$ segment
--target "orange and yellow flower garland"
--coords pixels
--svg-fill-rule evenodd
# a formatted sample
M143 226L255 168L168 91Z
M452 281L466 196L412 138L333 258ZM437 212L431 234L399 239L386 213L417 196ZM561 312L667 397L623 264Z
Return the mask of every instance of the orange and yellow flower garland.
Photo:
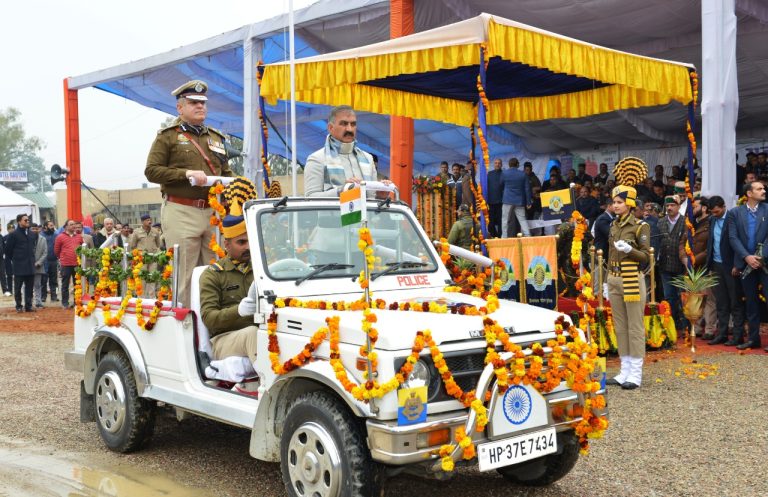
M110 279L110 270L112 266L112 260L118 252L113 253L110 248L101 249L101 267L99 271L99 280L94 291L94 294L85 308L82 302L83 290L79 277L75 283L75 294L76 316L85 318L91 314L101 300L104 322L107 326L114 327L119 326L129 305L131 297L137 297L136 304L136 314L139 327L148 331L152 329L157 321L163 305L163 300L170 299L171 291L167 283L171 276L172 270L173 249L168 249L165 254L167 261L161 275L161 286L157 296L157 300L149 316L149 320L144 320L142 312L142 301L140 295L144 292L140 274L144 264L144 253L140 250L136 249L131 252L131 270L126 278L127 292L121 301L115 316L111 314L112 309L109 303L101 299L117 295L118 282ZM80 265L80 256L78 256L78 265Z
M582 252L582 244L587 228L587 220L576 210L574 210L570 221L574 224L574 233L571 248L571 262L574 268L578 268Z
M209 221L211 226L216 226L220 232L222 229L222 220L226 215L226 209L218 200L218 195L222 194L225 189L224 185L220 183L217 183L209 188L208 197L208 202L213 211ZM211 237L208 246L216 255L219 259L225 257L226 255L225 251L221 248L217 241L215 233ZM211 263L215 262L213 259Z

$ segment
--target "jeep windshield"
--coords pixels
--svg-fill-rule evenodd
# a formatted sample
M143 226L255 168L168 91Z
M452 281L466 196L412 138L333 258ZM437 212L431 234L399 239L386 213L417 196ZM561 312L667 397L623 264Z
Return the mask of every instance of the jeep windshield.
M257 221L261 244L260 251L268 276L275 280L298 280L348 277L355 279L363 269L364 257L358 246L360 224L342 227L339 208L321 208L314 207L261 212ZM432 272L438 269L430 248L410 216L394 210L382 210L368 209L368 224L374 243L375 267L372 272L398 274Z

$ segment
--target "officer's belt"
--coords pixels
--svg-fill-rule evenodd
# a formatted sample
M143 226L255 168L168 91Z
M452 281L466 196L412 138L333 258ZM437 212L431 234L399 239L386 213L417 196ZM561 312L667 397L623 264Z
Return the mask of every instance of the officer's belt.
M165 199L170 202L193 207L200 209L210 208L210 206L207 199L194 199L182 197L166 194Z

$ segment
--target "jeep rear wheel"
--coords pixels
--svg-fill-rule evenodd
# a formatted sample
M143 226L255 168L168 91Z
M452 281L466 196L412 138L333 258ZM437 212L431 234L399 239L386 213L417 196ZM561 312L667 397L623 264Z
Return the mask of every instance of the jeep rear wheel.
M578 459L580 449L577 437L571 431L558 434L558 452L512 466L498 468L497 471L509 481L520 485L537 487L550 485L565 476L575 465Z
M380 484L380 473L378 465L371 460L361 423L340 401L331 394L323 391L315 391L299 396L290 407L285 420L281 441L281 467L283 479L288 495L295 497L312 497L365 496L376 495Z
M122 351L109 351L99 362L95 378L94 395L95 416L101 437L108 448L117 452L127 453L138 449L150 439L154 428L155 411L153 402L140 397L130 363Z

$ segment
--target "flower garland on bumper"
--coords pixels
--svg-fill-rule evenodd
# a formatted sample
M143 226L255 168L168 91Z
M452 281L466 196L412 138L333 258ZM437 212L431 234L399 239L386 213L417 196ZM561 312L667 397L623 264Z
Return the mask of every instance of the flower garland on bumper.
M564 315L555 321L556 339L546 342L551 351L547 354L541 344L533 343L529 353L512 341L510 335L490 316L499 306L497 295L501 283L498 279L488 291L473 290L486 299L486 305L479 307L468 305L449 308L434 302L417 304L392 302L376 299L369 303L363 299L352 301L304 301L294 298L277 298L267 324L270 363L275 374L283 375L313 360L313 354L326 339L329 343L330 353L329 361L340 384L356 400L365 402L382 397L403 385L426 348L442 380L446 393L474 411L476 418L476 431L483 432L489 420L486 403L491 400L491 392L464 391L457 383L429 329L415 332L410 354L393 377L381 382L375 373L371 378L364 374L360 383L350 378L341 360L340 316L326 317L325 326L315 332L308 343L293 357L281 361L277 330L279 309L289 307L340 311L361 311L361 328L370 339L371 346L362 345L359 354L372 362L372 372L377 372L377 360L375 348L378 333L374 325L377 321L376 310L445 313L482 316L486 346L485 364L492 364L499 393L503 393L511 385L529 385L542 393L550 392L564 382L575 392L586 394L587 400L581 419L574 421L574 434L578 436L582 454L588 452L589 440L601 437L608 425L607 419L595 413L605 407L605 399L597 393L601 386L591 375L595 371L598 346L582 340L575 326L566 324ZM476 458L474 443L463 427L454 433L455 444L444 444L436 451L444 471L451 471L454 467L452 454L456 446L460 447L463 459ZM368 230L360 229L359 247L366 257L366 264L373 264L373 241ZM508 364L495 349L498 342L505 351L513 354L513 358ZM473 286L484 289L485 277L472 279ZM441 259L446 255L445 242L441 241ZM446 291L459 291L454 286ZM364 289L368 282L361 282Z

